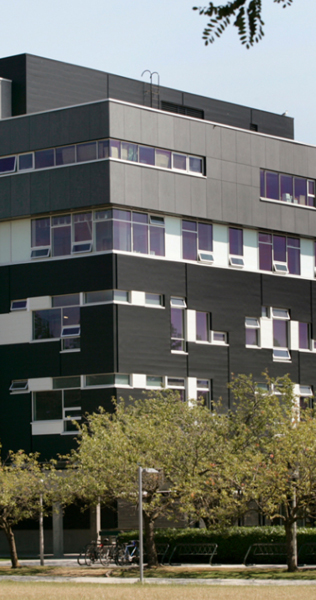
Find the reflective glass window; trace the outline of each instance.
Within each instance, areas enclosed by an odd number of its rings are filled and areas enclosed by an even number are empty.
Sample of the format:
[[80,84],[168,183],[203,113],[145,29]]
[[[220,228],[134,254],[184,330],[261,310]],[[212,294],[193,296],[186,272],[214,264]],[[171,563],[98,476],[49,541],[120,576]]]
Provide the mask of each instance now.
[[68,146],[56,148],[56,165],[59,166],[59,165],[72,164],[76,162],[75,146],[74,145],[72,146]]
[[193,261],[197,260],[197,241],[198,237],[197,232],[197,223],[193,221],[188,221],[182,220],[182,232],[183,254],[183,259],[188,260],[193,260]]
[[16,157],[14,156],[10,156],[12,157],[8,157],[0,158],[0,174],[2,174],[8,172],[14,172],[16,168]]
[[105,290],[103,291],[97,291],[87,292],[85,295],[85,303],[89,304],[90,303],[96,303],[111,302],[113,299],[113,290]]
[[120,141],[116,140],[110,140],[110,156],[114,158],[120,158],[121,154],[121,145]]
[[273,343],[274,347],[288,348],[286,347],[288,347],[287,328],[288,328],[287,321],[285,320],[278,319],[274,319],[273,322]]
[[280,180],[281,194],[280,199],[283,201],[292,203],[293,201],[293,177],[288,175],[280,175]]
[[266,197],[270,199],[272,199],[279,200],[280,196],[279,187],[279,175],[276,173],[270,172],[266,172]]
[[208,313],[202,312],[198,312],[197,310],[196,315],[196,340],[199,341],[208,342],[209,340],[209,328],[208,321],[209,323]]
[[202,223],[198,223],[198,249],[201,251],[213,251],[212,229],[212,225],[210,224]]
[[49,149],[47,150],[36,151],[35,154],[35,169],[38,169],[52,167],[55,165],[55,153],[54,149]]
[[52,245],[53,251],[52,249],[53,256],[60,256],[67,255],[71,253],[71,226],[69,221],[69,225],[65,225],[57,226],[52,228]]
[[139,253],[148,254],[148,215],[141,213],[132,213],[133,219],[133,251]]
[[243,233],[242,229],[230,228],[229,229],[229,251],[231,255],[234,255],[243,256]]
[[62,391],[43,391],[34,393],[33,398],[34,398],[33,402],[34,418],[35,421],[46,420],[55,420],[62,419]]
[[36,219],[32,220],[31,225],[31,239],[32,247],[46,246],[50,246],[50,218],[48,217],[46,218]]
[[171,308],[171,350],[184,351],[184,311],[181,309]]
[[260,195],[261,197],[265,197],[265,172],[262,170],[260,170]]
[[100,159],[109,157],[109,140],[103,140],[98,142],[98,158]]
[[78,242],[90,240],[92,239],[92,212],[87,213],[73,214],[74,234],[74,242]]
[[78,144],[77,147],[77,162],[82,162],[87,161],[96,160],[97,156],[96,154],[97,150],[96,142],[90,142],[88,143]]
[[158,256],[165,256],[165,231],[164,227],[158,227],[150,224],[150,254]]
[[288,237],[287,240],[288,263],[288,269],[290,274],[300,275],[300,240],[296,238],[292,238]]
[[67,295],[53,296],[52,299],[52,306],[55,307],[63,307],[68,306],[79,305],[80,303],[80,298],[79,294],[69,294]]
[[171,167],[171,152],[169,151],[157,149],[155,151],[155,164],[156,166],[170,169]]
[[143,146],[139,146],[139,162],[143,164],[151,165],[155,165],[155,149],[153,148]]
[[202,173],[202,160],[201,158],[193,157],[189,157],[189,169],[191,172]]
[[287,262],[286,251],[286,237],[282,236],[278,236],[274,235],[273,238],[274,261],[281,262]]
[[299,326],[299,348],[308,350],[310,349],[309,334],[309,327],[308,323],[301,323],[300,321]]
[[27,153],[29,154],[24,154],[19,156],[19,166],[18,164],[19,171],[33,169],[34,165],[33,160],[33,153]]
[[173,153],[173,167],[174,169],[186,171],[186,155],[179,154]]
[[33,339],[35,340],[55,338],[59,338],[61,334],[61,310],[56,308],[57,309],[51,309],[36,311],[33,312]]
[[138,145],[136,144],[125,142],[121,142],[121,159],[124,160],[136,162],[138,161]]
[[301,205],[306,205],[307,203],[307,180],[302,178],[295,177],[294,180],[294,187],[295,203],[297,203]]

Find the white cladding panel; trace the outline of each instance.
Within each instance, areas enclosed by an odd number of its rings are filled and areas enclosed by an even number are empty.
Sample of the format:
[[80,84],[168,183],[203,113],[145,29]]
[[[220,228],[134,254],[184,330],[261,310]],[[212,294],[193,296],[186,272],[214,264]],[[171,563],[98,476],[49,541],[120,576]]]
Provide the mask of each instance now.
[[48,420],[46,421],[36,421],[32,423],[32,435],[59,434],[63,433],[64,429],[64,424],[63,420]]
[[221,225],[215,224],[217,225],[213,225],[213,242],[214,264],[217,266],[223,266],[228,267],[228,227]]
[[28,343],[32,340],[32,313],[25,311],[15,311],[10,313],[0,314],[0,345]]
[[11,226],[11,254],[13,262],[25,261],[30,260],[31,248],[31,228],[29,219],[25,219],[21,220],[12,221]]
[[133,305],[144,306],[145,304],[145,292],[135,291],[131,291],[131,302]]
[[289,322],[290,328],[290,334],[289,345],[290,349],[295,350],[299,350],[299,322],[297,321],[291,321]]
[[273,348],[273,326],[272,319],[262,318],[260,319],[261,329],[261,347],[264,348]]
[[195,342],[196,340],[196,312],[197,311],[188,309],[186,312],[187,318],[187,341],[190,342]]
[[36,391],[48,391],[53,389],[53,379],[48,377],[45,378],[32,378],[28,380],[29,390],[33,392]]
[[165,216],[165,246],[166,258],[173,260],[180,260],[182,257],[182,222],[180,218]]
[[28,303],[29,309],[30,311],[34,310],[38,310],[47,309],[52,307],[51,297],[49,296],[44,296],[40,297],[33,297],[29,298]]
[[244,266],[246,270],[257,271],[259,264],[258,239],[258,233],[254,230],[244,229],[243,233],[244,255]]
[[188,400],[196,400],[197,398],[197,382],[196,378],[188,377],[187,380],[187,396]]
[[135,388],[139,388],[143,389],[146,388],[146,375],[144,374],[133,374],[131,379],[132,387]]

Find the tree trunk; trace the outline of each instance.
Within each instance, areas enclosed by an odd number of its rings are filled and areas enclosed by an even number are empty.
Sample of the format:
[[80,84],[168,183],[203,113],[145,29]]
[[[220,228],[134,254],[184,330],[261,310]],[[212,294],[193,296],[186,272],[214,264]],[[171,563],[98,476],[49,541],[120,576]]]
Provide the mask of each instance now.
[[11,527],[12,526],[5,526],[4,529],[5,534],[9,545],[12,568],[16,568],[20,567],[16,548],[15,539],[14,533]]
[[286,541],[287,557],[287,564],[289,572],[293,572],[297,570],[297,533],[296,522],[291,522],[289,523],[285,522]]
[[149,567],[158,566],[158,559],[155,542],[154,537],[154,522],[144,511],[143,515],[145,531],[146,540],[147,562]]

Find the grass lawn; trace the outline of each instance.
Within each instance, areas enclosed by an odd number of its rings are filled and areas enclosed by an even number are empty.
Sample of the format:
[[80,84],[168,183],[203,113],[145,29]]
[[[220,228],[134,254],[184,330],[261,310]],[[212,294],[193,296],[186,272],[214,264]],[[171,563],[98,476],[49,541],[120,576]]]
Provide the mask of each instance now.
[[[161,577],[174,579],[181,578],[196,579],[198,584],[198,579],[221,579],[225,578],[234,579],[284,579],[315,580],[316,585],[316,568],[312,569],[307,567],[301,568],[296,573],[288,573],[286,569],[276,568],[267,569],[269,568],[250,567],[246,569],[242,568],[210,567],[206,565],[202,567],[163,566],[156,568],[149,569],[145,568],[144,575],[147,578],[161,578]],[[103,579],[106,574],[110,577],[139,578],[139,568],[136,566],[124,568],[120,567],[106,568],[99,565],[91,567],[39,566],[23,566],[17,569],[0,565],[0,576],[20,575],[37,576],[91,577]]]
[[268,587],[236,587],[202,586],[194,585],[186,586],[174,585],[170,586],[128,585],[71,584],[47,583],[17,583],[8,581],[0,584],[0,600],[16,599],[31,600],[77,600],[125,600],[233,600],[282,600],[316,600],[316,587],[301,586],[297,588],[296,586]]

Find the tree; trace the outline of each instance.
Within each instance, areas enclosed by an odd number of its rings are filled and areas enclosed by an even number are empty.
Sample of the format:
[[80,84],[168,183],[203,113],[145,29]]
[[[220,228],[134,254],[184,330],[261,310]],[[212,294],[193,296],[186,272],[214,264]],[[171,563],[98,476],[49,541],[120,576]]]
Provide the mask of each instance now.
[[[223,33],[230,23],[232,17],[234,20],[233,25],[237,28],[239,37],[242,44],[249,48],[260,41],[264,34],[263,29],[264,25],[262,18],[262,0],[233,0],[221,5],[215,5],[214,2],[210,2],[208,7],[193,7],[193,10],[198,10],[200,15],[208,16],[210,19],[203,32],[202,38],[205,42],[205,45],[212,44]],[[272,0],[285,8],[291,5],[294,0]]]
[[297,567],[296,523],[300,519],[314,517],[316,509],[316,421],[313,410],[307,408],[303,410],[298,407],[293,384],[288,376],[272,379],[266,376],[269,391],[264,392],[257,387],[251,377],[240,376],[234,380],[231,387],[237,403],[235,413],[230,416],[232,433],[237,443],[237,456],[239,451],[239,459],[236,465],[237,472],[244,473],[246,496],[254,500],[262,513],[271,519],[279,518],[284,524],[286,540],[288,571],[294,571]]
[[27,454],[22,450],[15,453],[10,451],[6,460],[0,464],[0,528],[4,531],[9,545],[12,568],[18,568],[19,564],[14,535],[13,528],[16,524],[25,519],[38,517],[40,509],[40,491],[42,490],[45,503],[49,496],[42,485],[42,481],[45,476],[42,465],[38,462],[38,455],[34,454]]
[[138,500],[137,467],[158,469],[159,475],[143,472],[143,514],[146,538],[148,564],[152,566],[158,564],[154,538],[154,524],[158,517],[172,515],[185,506],[185,495],[189,489],[192,495],[197,481],[197,473],[209,468],[212,439],[212,433],[215,429],[215,423],[209,410],[195,403],[190,404],[182,402],[177,394],[170,391],[162,391],[147,396],[140,400],[132,401],[127,405],[122,401],[115,403],[115,414],[111,415],[102,411],[97,414],[89,415],[78,436],[78,449],[70,456],[70,464],[73,468],[73,476],[66,483],[74,493],[92,503],[100,500],[105,503],[120,499],[136,505]]

